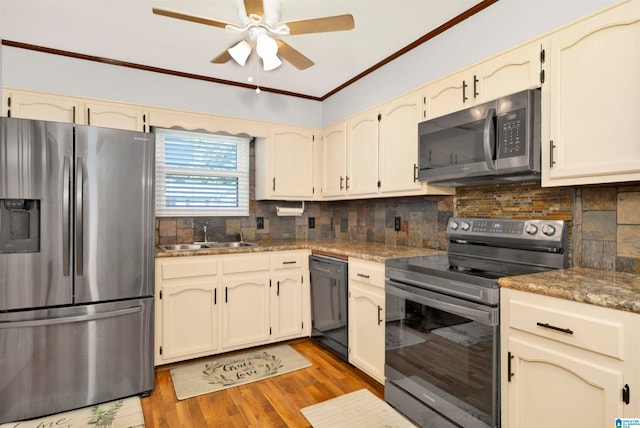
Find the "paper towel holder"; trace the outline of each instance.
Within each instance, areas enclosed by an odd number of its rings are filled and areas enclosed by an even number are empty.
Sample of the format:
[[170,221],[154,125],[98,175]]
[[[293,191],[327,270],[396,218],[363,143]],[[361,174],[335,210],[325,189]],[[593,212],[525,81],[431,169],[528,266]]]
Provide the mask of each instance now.
[[303,200],[301,203],[301,207],[286,207],[276,206],[277,216],[301,216],[304,211],[305,202]]

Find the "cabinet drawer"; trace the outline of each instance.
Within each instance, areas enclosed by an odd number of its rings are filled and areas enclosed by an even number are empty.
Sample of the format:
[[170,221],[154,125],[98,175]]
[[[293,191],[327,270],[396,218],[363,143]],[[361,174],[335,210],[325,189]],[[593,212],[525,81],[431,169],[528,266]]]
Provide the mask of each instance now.
[[384,288],[384,264],[360,259],[349,259],[349,264],[348,268],[349,272],[349,279],[355,281],[381,287]]
[[222,260],[222,271],[224,274],[241,273],[269,270],[270,263],[269,262],[269,255],[254,255],[244,254],[246,255],[235,256],[231,256]]
[[508,302],[509,308],[509,319],[504,321],[508,322],[510,328],[519,330],[622,360],[624,359],[625,321],[623,312],[560,299],[536,295],[527,295],[523,300],[513,296]]
[[198,256],[193,258],[183,258],[160,262],[160,274],[162,280],[166,280],[180,278],[185,278],[203,276],[217,275],[217,263],[215,259]]
[[302,254],[298,253],[287,253],[283,254],[271,255],[272,267],[274,269],[301,268],[303,263],[302,258]]

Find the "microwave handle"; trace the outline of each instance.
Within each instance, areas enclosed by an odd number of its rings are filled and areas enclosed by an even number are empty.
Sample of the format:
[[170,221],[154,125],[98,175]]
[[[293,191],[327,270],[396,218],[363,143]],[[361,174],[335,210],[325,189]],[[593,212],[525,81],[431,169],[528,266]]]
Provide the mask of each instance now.
[[492,149],[494,145],[494,141],[491,137],[491,133],[493,124],[493,120],[496,114],[496,110],[493,108],[488,108],[484,124],[483,141],[485,160],[487,165],[490,170],[495,170],[495,162],[493,158]]

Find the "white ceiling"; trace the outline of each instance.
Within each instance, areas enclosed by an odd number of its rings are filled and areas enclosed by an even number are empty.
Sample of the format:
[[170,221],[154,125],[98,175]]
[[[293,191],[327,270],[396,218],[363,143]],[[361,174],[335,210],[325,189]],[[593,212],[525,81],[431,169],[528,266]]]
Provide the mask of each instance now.
[[283,37],[282,39],[316,63],[313,67],[301,71],[287,63],[272,72],[261,71],[255,52],[244,68],[231,61],[225,64],[213,64],[209,61],[242,37],[237,32],[152,14],[151,7],[160,7],[237,24],[236,0],[0,0],[0,38],[7,40],[174,71],[247,84],[249,77],[262,87],[320,98],[481,1],[476,0],[281,0],[283,22],[351,13],[355,18],[355,30]]

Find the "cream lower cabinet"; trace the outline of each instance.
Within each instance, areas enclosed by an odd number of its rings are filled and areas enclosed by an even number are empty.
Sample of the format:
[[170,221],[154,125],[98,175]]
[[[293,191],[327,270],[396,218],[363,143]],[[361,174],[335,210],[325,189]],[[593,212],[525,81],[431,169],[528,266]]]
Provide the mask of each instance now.
[[243,254],[162,258],[156,260],[156,271],[155,364],[159,365],[309,335],[311,326],[308,262],[308,250]]
[[[581,303],[508,289],[501,289],[501,369],[502,427],[532,428],[557,426],[594,427],[614,426],[614,419],[624,417],[638,417],[640,408],[638,365],[640,315]],[[630,399],[624,402],[628,390]]]
[[348,304],[349,318],[349,362],[381,383],[384,383],[385,321],[384,264],[359,259],[349,258],[349,300]]
[[640,50],[640,1],[623,2],[565,28],[551,36],[548,58],[548,87],[543,87],[542,103],[542,186],[578,185],[640,180],[640,146],[638,139],[640,132]]

